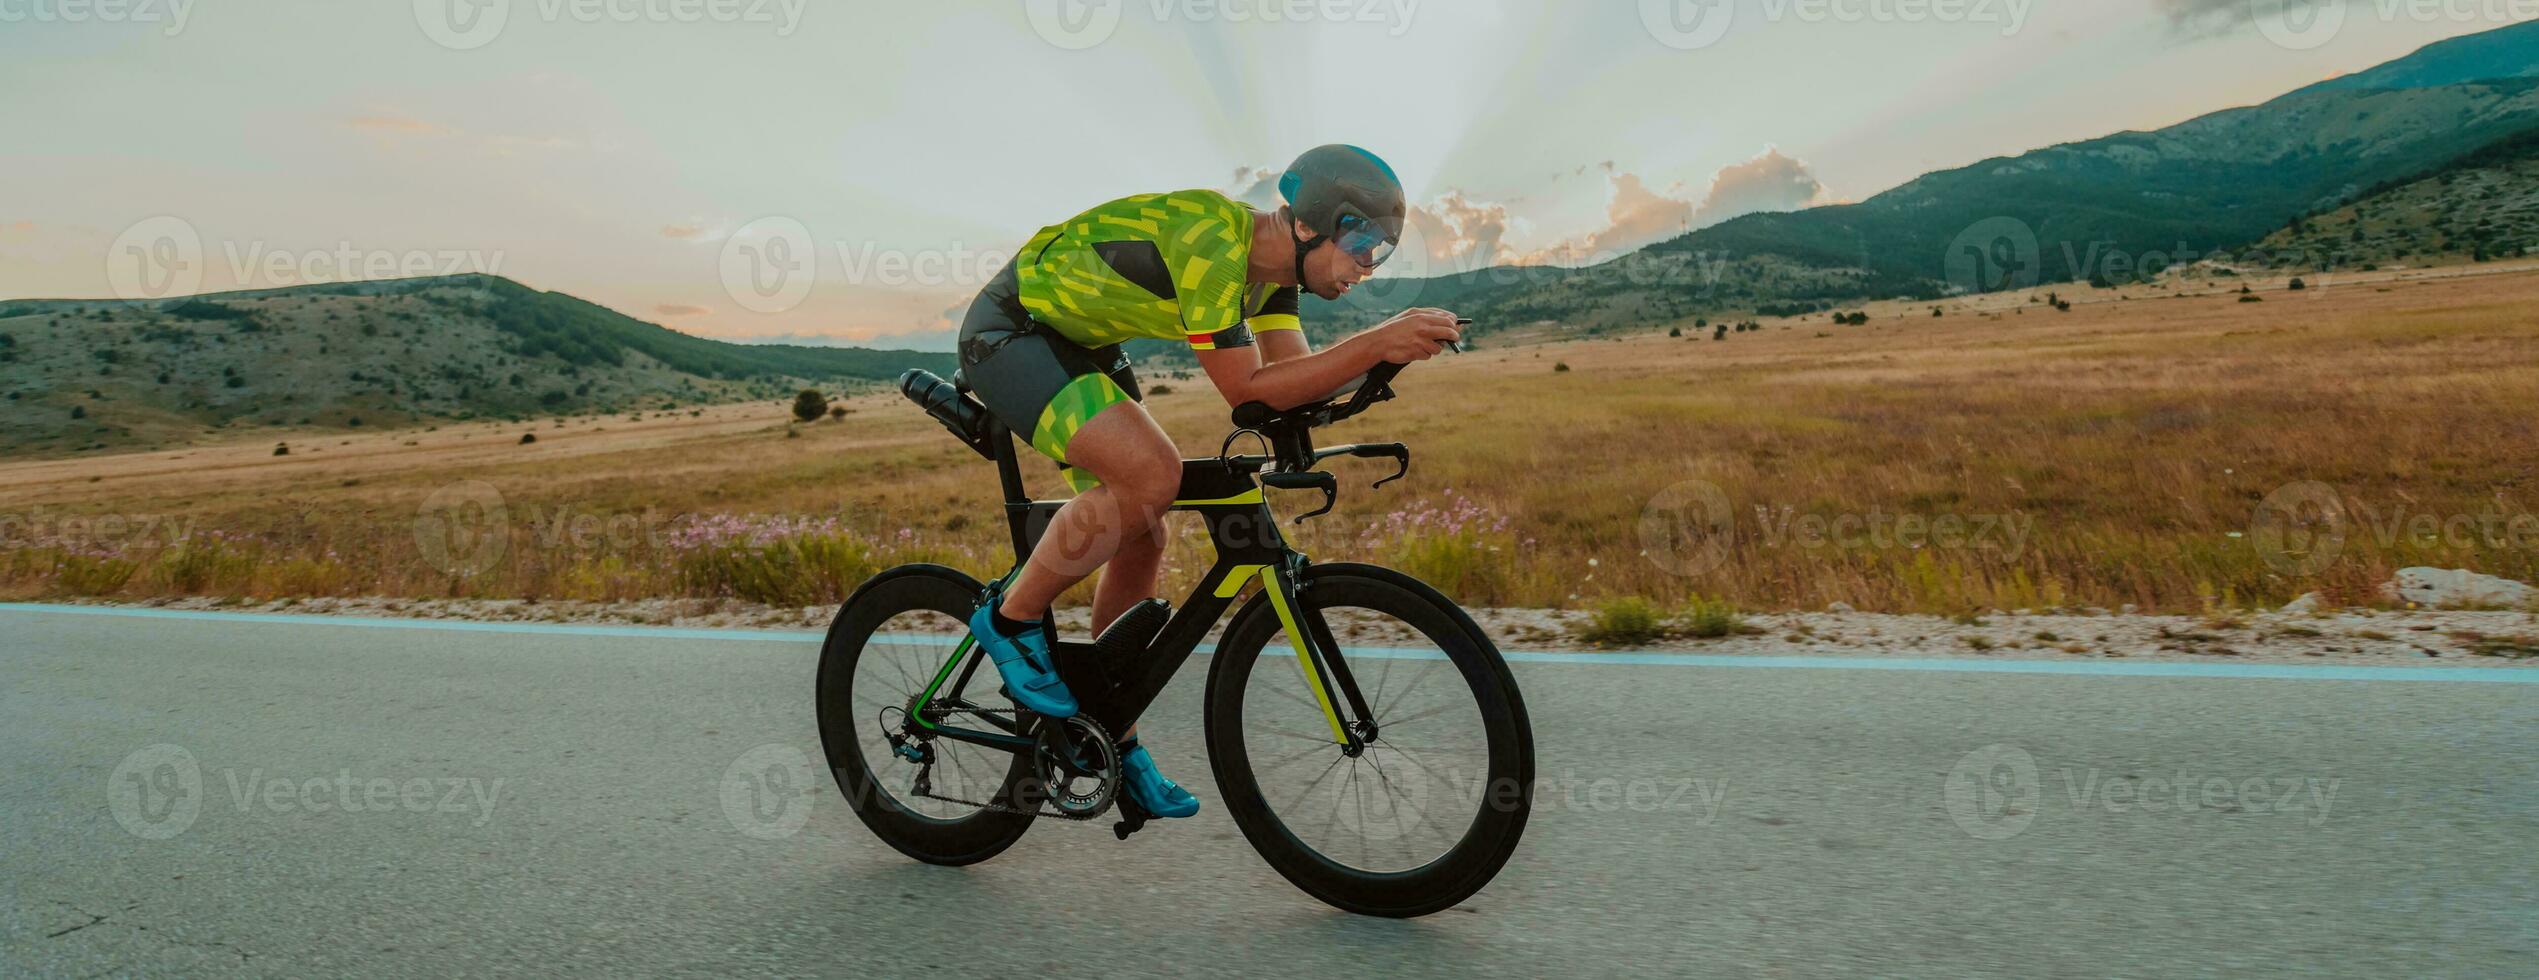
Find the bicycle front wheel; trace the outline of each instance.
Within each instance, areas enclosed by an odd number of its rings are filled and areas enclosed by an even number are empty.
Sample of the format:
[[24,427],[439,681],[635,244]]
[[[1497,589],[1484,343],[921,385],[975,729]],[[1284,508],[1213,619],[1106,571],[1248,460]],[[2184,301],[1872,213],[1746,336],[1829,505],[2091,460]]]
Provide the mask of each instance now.
[[[1335,564],[1310,567],[1293,610],[1299,628],[1335,647],[1367,706],[1362,719],[1330,683],[1313,684],[1275,608],[1257,596],[1230,625],[1211,665],[1205,725],[1212,765],[1223,799],[1239,828],[1274,869],[1309,894],[1345,911],[1391,917],[1415,917],[1448,908],[1482,889],[1509,860],[1528,818],[1533,770],[1530,725],[1512,675],[1488,638],[1450,601],[1417,579],[1374,566]],[[1347,754],[1332,728],[1373,723],[1362,752]]]

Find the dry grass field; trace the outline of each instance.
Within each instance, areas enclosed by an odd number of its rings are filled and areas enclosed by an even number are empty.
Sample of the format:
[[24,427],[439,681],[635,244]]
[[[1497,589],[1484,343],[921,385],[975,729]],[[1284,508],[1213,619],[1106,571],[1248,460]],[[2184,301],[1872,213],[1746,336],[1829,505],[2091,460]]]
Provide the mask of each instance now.
[[[1316,556],[1396,562],[1470,604],[1575,608],[1635,595],[1669,608],[1700,597],[1750,610],[1852,607],[1905,613],[2099,607],[2188,612],[2273,604],[2310,590],[2362,605],[2397,566],[2429,564],[2539,580],[2539,269],[2485,266],[2341,276],[2296,292],[2272,279],[2243,301],[2235,279],[2115,291],[2067,290],[2068,313],[2012,296],[1869,307],[1866,326],[1780,319],[1726,338],[1665,325],[1622,339],[1503,343],[1414,367],[1399,385],[1404,398],[1344,425],[1325,442],[1405,440],[1415,451],[1410,479],[1370,492],[1382,464],[1341,460],[1341,509],[1292,532]],[[383,596],[596,599],[726,595],[785,606],[831,601],[879,566],[925,558],[992,575],[1006,562],[992,471],[894,394],[859,397],[844,418],[791,427],[783,404],[390,432],[269,432],[172,451],[0,463],[0,596]],[[1213,453],[1226,431],[1224,404],[1201,379],[1148,378],[1153,408],[1190,455]],[[1167,591],[1177,597],[1205,560],[1193,521],[1184,516]],[[1035,490],[1056,493],[1054,473],[1033,463]]]

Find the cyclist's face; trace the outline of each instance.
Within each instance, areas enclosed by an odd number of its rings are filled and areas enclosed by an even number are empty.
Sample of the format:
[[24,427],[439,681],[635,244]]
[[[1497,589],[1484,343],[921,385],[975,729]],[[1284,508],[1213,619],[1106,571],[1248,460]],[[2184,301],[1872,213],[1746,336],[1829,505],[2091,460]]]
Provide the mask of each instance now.
[[1371,275],[1374,270],[1361,264],[1331,240],[1326,240],[1307,254],[1304,266],[1304,289],[1326,300],[1336,300],[1357,283]]

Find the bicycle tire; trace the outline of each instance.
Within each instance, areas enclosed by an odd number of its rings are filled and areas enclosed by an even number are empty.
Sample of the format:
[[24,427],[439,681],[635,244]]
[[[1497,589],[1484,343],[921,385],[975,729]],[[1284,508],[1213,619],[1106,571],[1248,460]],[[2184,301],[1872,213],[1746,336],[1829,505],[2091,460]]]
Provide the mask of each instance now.
[[[857,727],[876,723],[853,708],[855,667],[877,629],[894,617],[909,612],[934,612],[965,622],[984,589],[974,578],[946,566],[917,564],[890,568],[867,581],[843,604],[824,641],[816,685],[818,725],[827,762],[850,807],[879,838],[903,854],[925,863],[954,866],[976,863],[996,856],[1017,842],[1033,821],[1030,815],[981,809],[956,820],[939,819],[908,809],[882,787],[860,748]],[[1028,761],[1018,754],[1005,779],[1007,791],[1029,772]]]
[[[1365,608],[1410,624],[1445,653],[1475,697],[1488,740],[1488,773],[1477,814],[1458,844],[1422,866],[1399,872],[1371,872],[1341,864],[1306,844],[1279,819],[1252,770],[1243,717],[1245,684],[1269,643],[1284,631],[1264,595],[1255,595],[1234,618],[1211,661],[1204,724],[1212,766],[1223,800],[1239,829],[1273,869],[1309,895],[1344,911],[1380,917],[1411,918],[1450,908],[1486,887],[1511,857],[1529,817],[1534,767],[1530,722],[1512,674],[1489,638],[1460,608],[1430,586],[1402,573],[1374,566],[1338,563],[1309,567],[1298,603],[1306,609]],[[1282,641],[1275,655],[1284,656],[1288,648]]]

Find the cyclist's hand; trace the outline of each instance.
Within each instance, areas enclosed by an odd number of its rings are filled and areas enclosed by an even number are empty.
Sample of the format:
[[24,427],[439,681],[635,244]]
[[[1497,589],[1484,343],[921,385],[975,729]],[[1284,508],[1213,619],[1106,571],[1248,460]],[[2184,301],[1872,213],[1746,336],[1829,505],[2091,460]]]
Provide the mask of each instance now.
[[1396,364],[1405,364],[1430,358],[1440,352],[1446,342],[1459,342],[1461,331],[1452,312],[1432,308],[1413,308],[1399,314],[1374,329],[1377,350],[1384,361]]

